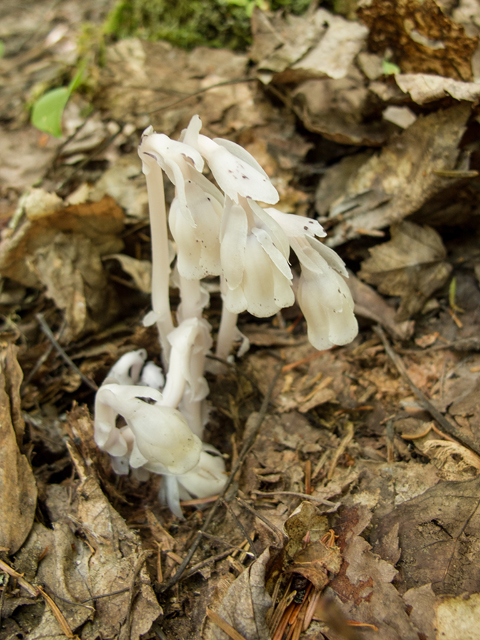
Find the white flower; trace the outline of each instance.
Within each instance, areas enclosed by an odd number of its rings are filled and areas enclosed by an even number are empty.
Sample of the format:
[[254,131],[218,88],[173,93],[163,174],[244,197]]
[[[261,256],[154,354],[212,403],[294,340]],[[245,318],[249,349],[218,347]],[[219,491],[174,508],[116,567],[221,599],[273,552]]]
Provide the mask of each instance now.
[[205,444],[198,463],[194,469],[182,475],[171,476],[165,475],[160,492],[160,500],[168,505],[170,509],[178,518],[183,519],[180,500],[188,500],[193,497],[202,498],[213,496],[221,492],[227,480],[224,461],[220,455],[211,455],[217,450]]
[[222,273],[224,281],[222,293],[226,307],[231,313],[239,313],[246,310],[258,317],[265,317],[273,315],[281,308],[291,306],[295,300],[291,286],[292,276],[287,260],[289,251],[288,240],[278,224],[250,199],[240,198],[237,204],[227,196],[225,206],[220,237]]
[[[167,406],[161,406],[162,394],[158,391],[149,387],[122,385],[107,382],[97,391],[95,405],[94,437],[98,447],[113,456],[121,458],[129,454],[129,463],[132,468],[143,467],[147,470],[157,473],[182,474],[194,468],[198,462],[202,447],[200,439],[192,433],[185,419],[178,410]],[[124,418],[130,431],[116,429],[116,419],[119,414]],[[153,400],[155,404],[150,404],[145,400]],[[131,439],[133,433],[133,444]]]
[[182,134],[183,141],[200,152],[207,162],[216,181],[225,194],[238,205],[239,197],[249,198],[271,204],[277,203],[279,199],[278,193],[270,181],[267,174],[256,160],[244,149],[239,145],[231,141],[218,138],[212,140],[206,136],[199,134],[202,124],[200,119],[197,115],[192,117],[188,127]]
[[348,275],[343,262],[334,251],[317,240],[314,236],[325,236],[323,229],[317,221],[285,213],[269,208],[267,212],[282,227],[288,238],[290,245],[300,261],[301,267],[301,275],[297,292],[297,298],[307,323],[308,338],[312,345],[319,350],[324,350],[336,345],[343,345],[352,341],[358,333],[358,325],[353,312],[354,304],[350,291],[344,279]]
[[220,274],[220,251],[219,236],[223,204],[222,195],[214,185],[192,167],[185,163],[184,170],[185,181],[184,186],[184,202],[178,194],[171,204],[169,216],[169,225],[172,235],[176,242],[178,255],[177,265],[179,273],[185,278],[198,280],[204,277]]
[[140,148],[140,156],[144,161],[144,172],[147,172],[149,168],[144,156],[154,159],[165,172],[176,188],[176,195],[170,207],[169,220],[170,230],[177,244],[179,274],[188,279],[200,279],[208,275],[220,275],[219,256],[219,233],[223,204],[223,197],[219,190],[201,174],[204,164],[203,159],[197,150],[182,142],[172,140],[163,134],[157,134],[147,130],[144,134]]
[[147,353],[145,349],[139,349],[139,350],[127,352],[115,363],[108,373],[107,378],[112,378],[116,380],[118,384],[129,385],[127,384],[134,385],[138,382],[147,357]]
[[140,381],[139,381],[141,385],[150,387],[156,389],[161,390],[164,386],[165,382],[165,378],[162,369],[152,361],[148,361],[144,366],[141,373]]

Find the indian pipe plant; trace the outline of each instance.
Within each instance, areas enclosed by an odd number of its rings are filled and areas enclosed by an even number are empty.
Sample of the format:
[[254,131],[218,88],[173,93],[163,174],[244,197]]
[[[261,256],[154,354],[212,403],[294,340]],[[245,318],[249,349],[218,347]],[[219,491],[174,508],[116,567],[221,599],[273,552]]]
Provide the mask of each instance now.
[[[274,205],[280,200],[277,191],[260,165],[246,150],[231,141],[201,135],[201,118],[194,116],[178,142],[147,127],[138,149],[147,183],[152,243],[152,311],[147,314],[144,324],[157,324],[164,372],[152,362],[146,362],[147,355],[144,349],[125,354],[114,366],[96,394],[94,423],[96,444],[111,456],[114,471],[119,474],[133,473],[143,481],[152,473],[164,475],[160,497],[177,517],[182,518],[180,499],[209,497],[220,492],[226,481],[224,460],[215,448],[202,442],[204,427],[208,419],[208,385],[204,376],[206,357],[212,347],[211,327],[202,314],[210,298],[201,280],[209,276],[219,276],[223,306],[220,326],[216,341],[216,356],[227,359],[236,340],[243,340],[238,355],[248,350],[248,342],[237,329],[238,314],[246,311],[258,317],[269,317],[294,304],[295,295],[306,320],[309,340],[316,349],[323,350],[352,341],[358,330],[352,297],[344,278],[348,277],[344,264],[337,254],[317,239],[326,235],[319,223],[315,220],[260,206],[259,202]],[[173,322],[169,294],[170,279],[179,287],[181,302]],[[302,272],[294,293],[289,259],[291,249],[297,256]],[[163,171],[176,188],[167,218],[163,183]],[[206,162],[218,186],[202,175]],[[125,426],[117,428],[118,415],[124,418]],[[169,240],[169,229],[175,246]]]

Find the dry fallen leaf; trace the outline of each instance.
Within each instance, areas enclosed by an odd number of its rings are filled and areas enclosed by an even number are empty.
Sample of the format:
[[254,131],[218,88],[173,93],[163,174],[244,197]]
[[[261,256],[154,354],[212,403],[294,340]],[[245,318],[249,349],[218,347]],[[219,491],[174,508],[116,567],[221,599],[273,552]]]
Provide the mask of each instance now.
[[373,288],[362,282],[353,274],[353,273],[349,273],[348,285],[355,303],[355,314],[371,320],[383,326],[393,337],[401,340],[405,340],[411,337],[414,331],[414,321],[409,321],[398,322],[394,319],[396,314],[395,309],[388,305],[384,298],[377,293]]
[[[136,640],[150,630],[152,624],[162,612],[151,586],[149,577],[144,565],[149,552],[143,551],[138,536],[128,528],[125,522],[113,508],[75,450],[70,449],[80,479],[73,494],[64,486],[57,486],[56,492],[49,491],[47,502],[51,514],[61,512],[63,519],[57,520],[52,538],[49,542],[48,553],[38,566],[37,580],[47,588],[73,631],[77,630],[82,640],[92,640],[99,637],[116,637],[122,640]],[[30,637],[35,638],[58,636],[58,623],[49,608],[45,608],[43,616]],[[80,415],[72,414],[71,420],[85,419]],[[23,563],[28,561],[24,553]]]
[[12,554],[22,546],[30,531],[34,520],[37,496],[37,489],[32,470],[26,456],[21,452],[24,424],[19,412],[21,375],[16,358],[16,348],[12,345],[2,345],[0,353],[0,509],[0,546]]
[[308,544],[294,556],[292,564],[287,568],[289,572],[301,575],[312,583],[316,589],[322,590],[328,584],[332,577],[337,574],[342,563],[342,559],[340,551],[337,546],[328,547],[320,541],[316,541]]
[[111,197],[104,197],[100,202],[84,202],[66,207],[61,199],[40,189],[32,189],[24,202],[26,218],[13,232],[6,233],[0,244],[0,273],[28,287],[41,288],[42,284],[29,261],[36,251],[49,246],[58,232],[78,234],[87,237],[97,248],[99,255],[119,252],[123,247],[123,243],[118,236],[124,229],[124,214]]
[[49,244],[38,249],[30,260],[39,279],[46,287],[46,295],[54,300],[57,308],[64,310],[67,328],[62,338],[66,343],[86,333],[97,331],[108,324],[114,319],[120,307],[114,291],[109,283],[98,252],[93,243],[85,235],[57,233]]
[[[384,640],[417,640],[423,629],[415,626],[406,611],[405,603],[392,582],[398,572],[391,563],[383,560],[373,553],[371,546],[360,534],[370,519],[364,506],[354,506],[340,512],[340,518],[336,528],[339,533],[339,545],[342,549],[344,560],[340,572],[326,589],[326,595],[335,599],[348,619],[353,621],[373,625],[378,628],[378,637]],[[341,636],[333,635],[334,640],[339,640]]]
[[402,91],[409,94],[412,100],[418,104],[424,104],[428,102],[450,96],[457,100],[462,100],[475,102],[480,95],[480,86],[477,82],[467,83],[435,75],[417,73],[419,74],[395,74],[395,80]]
[[139,260],[123,254],[113,254],[105,257],[105,259],[110,258],[118,260],[126,273],[131,276],[137,288],[144,293],[151,294],[151,274],[152,268],[151,261],[147,260]]
[[321,135],[340,144],[347,144],[359,146],[380,146],[386,141],[386,130],[385,123],[378,119],[367,121],[369,94],[364,79],[358,70],[351,67],[345,77],[338,79],[324,78],[306,81],[299,85],[292,93],[293,103],[297,114],[301,119],[308,130]]
[[62,338],[65,342],[91,331],[95,331],[111,322],[118,310],[115,292],[109,283],[100,258],[104,254],[121,250],[124,242],[118,237],[123,228],[124,214],[111,197],[105,197],[98,202],[84,202],[68,206],[57,196],[39,189],[32,189],[25,201],[26,219],[14,231],[7,234],[0,244],[0,274],[28,287],[41,288],[46,287],[47,296],[54,300],[58,308],[64,310],[68,326]]
[[339,79],[345,77],[355,57],[364,44],[368,31],[365,27],[357,22],[347,20],[341,16],[335,15],[320,7],[313,15],[296,16],[292,15],[283,16],[269,14],[263,11],[254,12],[252,27],[254,41],[251,56],[258,65],[258,73],[261,80],[265,82],[287,83],[296,82],[309,78],[324,77]]
[[475,593],[466,598],[464,595],[453,598],[446,598],[435,603],[435,612],[434,625],[437,635],[434,637],[448,640],[455,640],[460,637],[463,640],[477,640],[479,637],[478,622],[480,614],[480,593]]
[[428,200],[448,187],[453,187],[458,179],[443,177],[436,172],[454,170],[459,154],[458,146],[465,130],[465,126],[471,111],[470,104],[464,103],[417,118],[410,127],[394,138],[378,153],[365,162],[349,179],[344,186],[344,195],[331,205],[329,217],[339,219],[327,241],[330,246],[336,246],[363,233],[381,229],[415,212]]
[[[270,552],[267,548],[259,558],[234,581],[228,589],[221,604],[216,612],[246,640],[269,640],[270,636],[265,618],[266,614],[272,603],[271,599],[265,589],[265,570],[270,557]],[[209,624],[204,635],[205,640],[230,640],[229,636],[217,626]]]
[[400,296],[402,300],[396,316],[398,323],[407,320],[422,309],[429,297],[445,283],[453,268],[445,261],[446,250],[439,234],[432,228],[404,221],[391,227],[391,240],[369,250],[372,256],[363,262],[358,276],[365,281],[378,287],[381,293],[393,296]]
[[[136,118],[138,127],[144,127],[151,123],[158,131],[171,135],[197,113],[202,120],[204,132],[208,132],[210,123],[214,123],[215,136],[224,135],[233,129],[242,128],[264,122],[261,113],[253,106],[254,88],[251,83],[238,83],[203,91],[208,87],[230,80],[241,80],[247,76],[248,56],[227,50],[198,47],[189,53],[164,41],[148,42],[131,37],[109,46],[106,51],[106,64],[101,74],[97,95],[98,105],[107,109],[114,119],[121,120]],[[190,94],[195,95],[195,100],[186,99]],[[172,109],[165,109],[169,105],[173,105]]]
[[402,554],[397,565],[401,572],[401,582],[407,589],[420,587],[431,582],[435,594],[448,594],[475,593],[480,591],[480,582],[476,565],[470,561],[480,552],[480,516],[478,512],[480,477],[471,480],[460,482],[441,482],[417,497],[403,503],[378,521],[373,531],[374,550],[383,558],[384,539],[394,527],[398,527],[398,546]]

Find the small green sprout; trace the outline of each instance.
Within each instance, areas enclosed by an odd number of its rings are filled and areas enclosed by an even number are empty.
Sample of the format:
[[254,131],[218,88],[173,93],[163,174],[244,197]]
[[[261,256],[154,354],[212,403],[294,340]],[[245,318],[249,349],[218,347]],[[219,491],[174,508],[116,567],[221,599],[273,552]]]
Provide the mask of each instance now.
[[86,66],[86,62],[82,62],[75,76],[67,87],[61,87],[50,90],[44,94],[34,103],[31,116],[31,123],[39,130],[52,135],[58,138],[62,137],[62,116],[67,103],[71,95],[80,84]]

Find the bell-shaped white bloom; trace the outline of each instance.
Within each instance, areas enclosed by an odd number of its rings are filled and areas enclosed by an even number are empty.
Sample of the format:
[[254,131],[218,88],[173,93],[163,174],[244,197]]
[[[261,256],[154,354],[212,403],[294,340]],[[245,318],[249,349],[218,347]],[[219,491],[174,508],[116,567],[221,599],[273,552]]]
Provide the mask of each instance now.
[[221,219],[223,208],[223,198],[219,190],[201,174],[185,162],[183,167],[185,179],[184,190],[185,201],[181,200],[180,193],[176,196],[171,205],[169,216],[169,227],[177,245],[178,260],[177,265],[179,273],[185,278],[198,280],[204,277],[220,275],[220,249],[219,238]]
[[113,383],[114,379],[119,385],[136,385],[138,384],[159,390],[163,388],[165,380],[162,369],[152,361],[145,362],[147,358],[147,352],[144,348],[126,353],[112,366],[106,378]]
[[226,197],[221,234],[221,257],[223,281],[222,294],[227,309],[232,313],[239,313],[246,310],[258,317],[265,317],[273,315],[281,308],[291,306],[295,300],[291,285],[292,276],[288,261],[289,244],[288,240],[278,224],[253,201],[241,197],[238,204]]
[[171,182],[182,192],[184,180],[181,167],[184,161],[195,167],[201,173],[204,166],[204,162],[202,157],[198,151],[187,144],[179,141],[172,140],[164,134],[156,134],[151,126],[143,132],[141,143],[139,149],[139,155],[143,163],[142,169],[144,174],[148,175],[150,168],[147,156],[154,159],[167,175]]
[[197,466],[190,471],[177,477],[179,484],[192,496],[199,498],[204,498],[218,494],[223,488],[227,479],[224,460],[221,455],[214,455],[203,449]]
[[179,519],[184,519],[179,500],[188,500],[193,497],[200,498],[205,498],[219,494],[223,489],[227,480],[224,461],[220,455],[214,455],[216,449],[205,444],[198,463],[195,468],[185,474],[173,476],[166,475],[163,479],[160,495],[160,500],[168,505],[170,509]]
[[107,377],[110,378],[114,378],[118,383],[124,385],[134,385],[138,382],[147,357],[147,353],[145,349],[139,349],[139,350],[127,352],[122,356],[119,359],[110,370]]
[[165,379],[162,368],[151,361],[146,362],[141,372],[140,380],[139,381],[141,385],[150,387],[159,390],[163,389],[165,383]]
[[198,115],[192,117],[188,127],[183,133],[183,141],[200,152],[207,162],[215,179],[225,195],[238,204],[238,197],[249,198],[271,204],[277,203],[279,199],[278,192],[272,184],[266,173],[256,160],[245,149],[233,142],[219,138],[211,139],[199,133],[201,126],[201,121]]
[[[129,463],[132,468],[144,467],[146,470],[158,473],[183,474],[195,467],[198,462],[202,447],[200,439],[192,433],[185,419],[179,411],[171,407],[161,406],[162,394],[158,391],[149,387],[122,385],[107,382],[97,391],[95,407],[95,441],[100,448],[114,456],[122,457],[130,452]],[[123,417],[133,436],[133,446],[129,438],[130,434],[116,428],[116,418],[119,414]],[[154,400],[154,404],[150,404],[145,400]]]
[[178,261],[177,265],[180,275],[188,279],[201,279],[207,275],[220,275],[219,248],[219,234],[223,203],[223,197],[220,191],[201,174],[204,162],[198,151],[186,143],[172,140],[163,134],[157,134],[147,129],[142,138],[141,151],[140,155],[144,161],[144,167],[148,167],[147,160],[153,158],[165,172],[176,188],[176,194],[170,208],[169,219],[169,227],[177,246]]
[[265,210],[280,225],[286,234],[293,250],[299,259],[302,270],[297,292],[297,298],[307,323],[308,338],[312,345],[319,350],[324,350],[336,345],[343,345],[352,341],[358,333],[358,326],[354,313],[354,303],[349,289],[344,279],[348,274],[342,260],[334,251],[317,240],[314,236],[324,236],[325,232],[317,221],[285,213],[270,208]]

